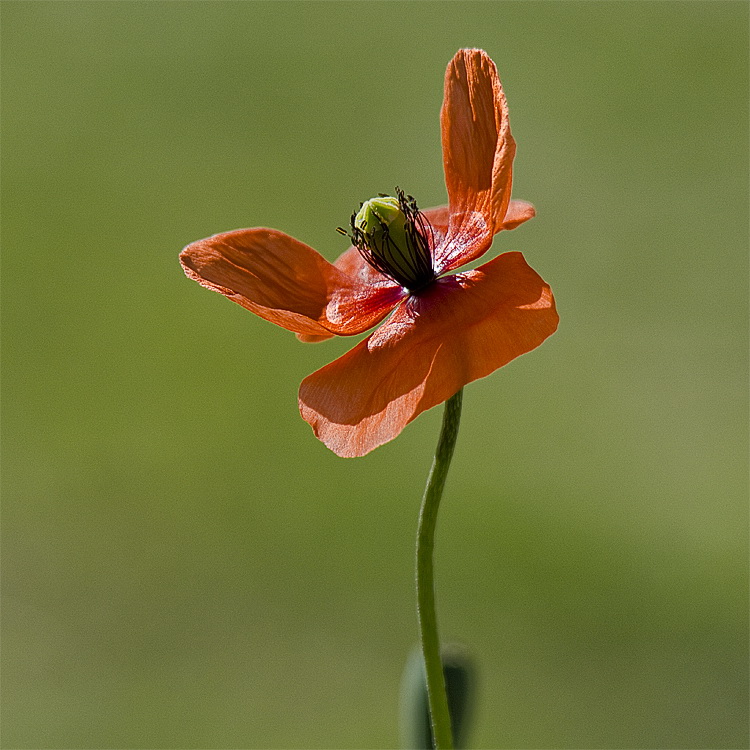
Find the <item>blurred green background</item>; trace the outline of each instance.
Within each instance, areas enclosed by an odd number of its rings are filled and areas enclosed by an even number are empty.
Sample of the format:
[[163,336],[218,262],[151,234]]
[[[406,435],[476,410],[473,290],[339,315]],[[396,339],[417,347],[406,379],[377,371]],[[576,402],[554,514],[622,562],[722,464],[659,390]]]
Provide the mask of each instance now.
[[340,460],[314,439],[295,406],[299,380],[352,346],[350,339],[309,346],[184,278],[176,258],[182,245],[219,231],[259,224],[283,229],[335,259],[347,243],[333,231],[363,199],[400,185],[426,206],[445,203],[438,121],[445,65],[460,46],[482,46],[495,59],[506,89],[518,148],[514,194],[537,204],[537,219],[497,238],[492,253],[520,249],[556,292],[562,319],[560,331],[539,349],[466,389],[463,427],[441,515],[437,554],[439,614],[444,638],[468,644],[480,669],[480,687],[471,744],[478,748],[747,748],[747,395],[748,5],[743,2],[17,2],[2,1],[2,182],[4,351],[3,746],[9,748],[383,748],[397,746],[397,696],[402,665],[416,638],[412,562],[418,503],[439,430],[440,408],[420,417],[396,441],[359,460]]

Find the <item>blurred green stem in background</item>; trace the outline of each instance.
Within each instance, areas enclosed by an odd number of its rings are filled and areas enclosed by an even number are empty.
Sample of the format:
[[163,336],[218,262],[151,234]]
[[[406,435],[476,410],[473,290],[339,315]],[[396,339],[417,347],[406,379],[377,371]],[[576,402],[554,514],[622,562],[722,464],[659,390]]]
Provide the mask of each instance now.
[[[401,747],[405,750],[433,750],[434,746],[425,676],[424,661],[420,647],[415,647],[408,659],[402,676],[399,724]],[[474,698],[476,690],[476,671],[466,648],[456,643],[442,646],[441,653],[454,746],[456,750],[468,747],[467,742],[468,731],[473,712]]]
[[460,421],[463,388],[446,402],[440,436],[420,509],[417,538],[416,559],[417,608],[422,652],[424,661],[433,737],[436,750],[447,750],[453,748],[453,739],[441,658],[435,606],[433,559],[434,537],[439,505],[456,443]]

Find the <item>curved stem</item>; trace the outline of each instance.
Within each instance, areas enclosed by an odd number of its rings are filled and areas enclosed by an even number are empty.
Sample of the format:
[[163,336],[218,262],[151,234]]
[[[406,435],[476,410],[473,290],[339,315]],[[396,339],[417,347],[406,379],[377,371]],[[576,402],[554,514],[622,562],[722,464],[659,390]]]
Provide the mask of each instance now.
[[441,433],[420,509],[417,539],[416,564],[418,615],[422,652],[424,661],[434,746],[437,750],[449,750],[454,747],[439,643],[435,605],[433,563],[434,538],[438,509],[457,438],[462,404],[462,389],[445,403]]

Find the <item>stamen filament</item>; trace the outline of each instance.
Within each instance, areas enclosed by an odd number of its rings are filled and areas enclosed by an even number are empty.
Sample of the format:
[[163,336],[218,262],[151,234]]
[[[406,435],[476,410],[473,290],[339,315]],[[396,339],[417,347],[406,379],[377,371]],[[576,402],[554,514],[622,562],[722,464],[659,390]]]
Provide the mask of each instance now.
[[428,221],[419,210],[414,198],[396,187],[397,198],[382,195],[360,205],[360,211],[351,217],[351,239],[364,259],[376,270],[413,292],[423,288],[435,278],[432,262],[432,248],[434,244],[434,233]]

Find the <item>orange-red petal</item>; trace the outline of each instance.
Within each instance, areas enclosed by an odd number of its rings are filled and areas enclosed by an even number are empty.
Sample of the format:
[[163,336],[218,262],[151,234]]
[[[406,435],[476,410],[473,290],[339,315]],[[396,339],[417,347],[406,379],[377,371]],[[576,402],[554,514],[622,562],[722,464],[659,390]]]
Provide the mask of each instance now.
[[398,287],[397,283],[377,270],[365,260],[363,256],[356,247],[351,246],[345,251],[344,251],[334,263],[336,267],[356,280],[369,286],[384,287]]
[[558,318],[550,288],[525,261],[520,253],[506,253],[477,269],[440,279],[421,293],[408,298],[380,328],[346,354],[306,378],[300,386],[299,403],[303,418],[310,423],[317,436],[333,451],[343,457],[361,456],[398,435],[418,414],[448,399],[467,383],[487,375],[542,343],[557,327]]
[[333,338],[336,334],[328,334],[330,333],[316,335],[299,333],[295,333],[296,337],[303,343],[319,343]]
[[404,295],[398,287],[373,287],[356,280],[327,261],[309,246],[279,231],[263,228],[253,228],[224,233],[190,244],[182,251],[180,258],[186,275],[206,287],[218,292],[263,318],[294,332],[309,337],[327,337],[332,334],[351,335],[363,332],[382,320]]
[[489,248],[493,237],[506,215],[511,196],[512,164],[515,153],[515,144],[510,131],[507,103],[494,63],[484,51],[476,49],[462,49],[454,57],[446,71],[441,123],[444,168],[450,208],[450,222],[444,246],[437,254],[440,273],[454,269],[480,256]]
[[[508,206],[506,214],[502,222],[496,223],[495,232],[514,229],[521,224],[535,216],[534,206],[529,202],[521,200],[511,200]],[[448,206],[433,207],[422,212],[430,223],[434,231],[435,239],[435,247],[444,252],[451,249],[443,246],[443,239],[447,233],[450,219],[450,210]],[[440,267],[439,261],[436,266]]]
[[521,200],[511,200],[502,223],[499,227],[496,227],[497,230],[512,230],[535,216],[536,212],[534,207],[531,203]]

